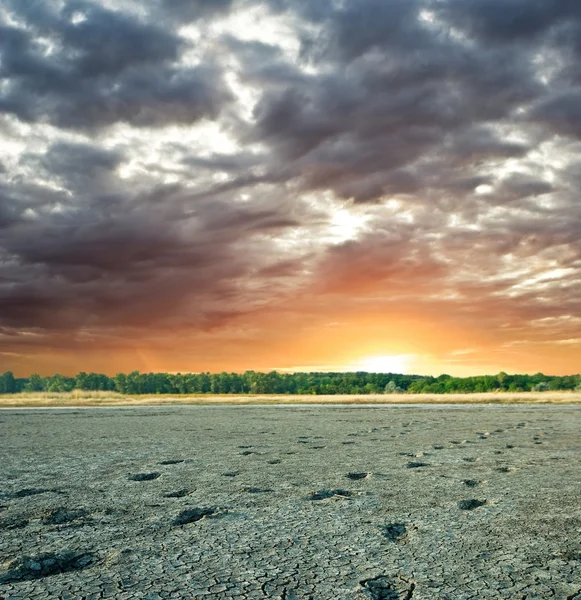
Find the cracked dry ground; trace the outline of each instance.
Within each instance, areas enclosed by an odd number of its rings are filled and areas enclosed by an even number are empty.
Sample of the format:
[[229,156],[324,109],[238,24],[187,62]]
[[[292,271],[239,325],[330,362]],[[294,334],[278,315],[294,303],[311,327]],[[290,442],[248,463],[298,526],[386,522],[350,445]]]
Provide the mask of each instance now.
[[0,599],[184,598],[379,599],[581,599],[581,409],[571,406],[495,406],[459,407],[361,407],[346,406],[182,407],[0,411]]

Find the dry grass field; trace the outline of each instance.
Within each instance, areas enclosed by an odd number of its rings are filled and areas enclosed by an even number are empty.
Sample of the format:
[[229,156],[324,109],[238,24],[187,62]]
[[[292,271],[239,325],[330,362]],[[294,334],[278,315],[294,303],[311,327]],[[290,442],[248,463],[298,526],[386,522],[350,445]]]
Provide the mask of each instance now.
[[211,395],[207,394],[195,395],[124,395],[112,392],[86,391],[76,390],[69,393],[26,393],[7,395],[0,395],[0,408],[37,407],[121,406],[174,405],[218,405],[303,404],[483,404],[493,403],[498,404],[573,404],[581,403],[581,393],[575,392],[480,393],[468,394],[408,394],[332,395],[254,395],[250,394],[238,395]]

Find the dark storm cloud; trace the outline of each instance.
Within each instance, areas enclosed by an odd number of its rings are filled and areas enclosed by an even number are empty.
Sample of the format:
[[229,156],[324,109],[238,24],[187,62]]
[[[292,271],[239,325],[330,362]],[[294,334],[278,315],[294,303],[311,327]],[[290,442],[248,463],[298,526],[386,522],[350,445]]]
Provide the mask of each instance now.
[[[46,10],[35,11],[28,5],[14,4],[16,16],[21,20],[18,26],[3,26],[0,35],[1,74],[7,84],[0,96],[0,111],[10,113],[27,122],[50,122],[58,127],[75,128],[96,128],[119,122],[129,123],[136,126],[161,126],[171,123],[193,123],[204,117],[215,118],[231,97],[219,71],[210,65],[191,67],[179,66],[176,61],[187,45],[185,40],[163,28],[128,15],[83,2],[69,2],[61,12]],[[40,41],[42,37],[54,46],[49,53]]]
[[[22,3],[17,1],[7,2],[17,20],[18,26],[4,27],[3,34],[8,37],[8,43],[3,44],[5,51],[12,50],[5,55],[8,69],[16,74],[35,74],[33,70],[28,71],[25,67],[33,63],[39,70],[39,75],[43,74],[40,61],[34,61],[35,54],[32,50],[37,49],[40,38],[45,36],[61,50],[53,56],[55,63],[62,63],[76,71],[78,76],[88,78],[104,75],[116,74],[127,68],[146,63],[158,63],[177,59],[185,41],[170,31],[132,15],[107,9],[93,2],[84,2],[80,0],[69,0],[59,11],[57,3]],[[20,60],[15,50],[24,51],[23,42],[28,42],[30,51]]]
[[523,41],[533,41],[555,24],[568,19],[581,19],[581,6],[574,0],[558,0],[554,2],[519,0],[449,0],[442,3],[436,3],[435,8],[450,22],[464,29],[472,36],[487,43]]
[[581,140],[581,88],[577,87],[572,89],[543,98],[531,111],[531,116],[534,121],[544,124],[552,132],[562,135],[575,137]]
[[[48,194],[43,201],[37,197],[42,188],[36,190],[34,203],[22,201],[31,190],[19,187],[20,202],[3,202],[0,214],[0,323],[10,328],[33,326],[47,330],[71,331],[83,327],[117,326],[128,327],[173,320],[178,324],[207,328],[228,320],[240,311],[234,305],[244,297],[245,280],[256,270],[276,263],[278,258],[265,252],[270,246],[268,239],[282,230],[301,225],[290,206],[273,206],[257,201],[247,206],[235,206],[227,199],[192,199],[190,191],[178,185],[162,186],[139,196],[121,192],[108,198],[99,195],[101,177],[115,168],[121,158],[117,153],[87,144],[62,144],[54,144],[44,157],[34,158],[44,169],[71,187],[87,186],[90,193],[82,202],[71,202],[65,194],[57,204]],[[261,276],[264,280],[279,277],[274,268],[271,274],[266,270]],[[23,210],[27,203],[29,212]]]
[[491,158],[498,158],[498,159],[524,156],[531,149],[531,144],[520,142],[514,142],[508,141],[501,135],[488,126],[483,125],[468,128],[450,140],[450,159],[456,159],[460,158],[463,161],[480,162]]
[[160,0],[160,9],[162,14],[168,14],[173,18],[180,21],[195,21],[205,18],[215,18],[227,13],[231,10],[235,0]]
[[[85,143],[73,143],[59,142],[51,145],[43,155],[23,157],[31,162],[45,169],[49,176],[55,176],[65,183],[68,188],[77,190],[85,193],[91,191],[99,193],[98,185],[102,183],[104,178],[109,177],[121,163],[123,157],[121,153],[104,149]],[[86,189],[89,185],[93,189]]]
[[418,11],[422,6],[422,2],[415,0],[394,0],[390,2],[383,2],[379,0],[367,0],[363,2],[347,2],[338,10],[328,16],[326,32],[328,48],[322,47],[324,55],[330,51],[338,56],[340,60],[350,61],[372,50],[396,49],[399,53],[402,49],[408,48],[415,52],[432,45],[430,37],[418,23]]
[[0,189],[0,231],[12,225],[19,220],[19,213],[17,204],[4,190]]
[[[183,41],[178,36],[155,25],[140,22],[124,13],[109,11],[89,3],[79,2],[68,3],[66,9],[61,13],[63,26],[59,27],[62,44],[76,51],[74,67],[80,77],[88,78],[118,74],[128,68],[144,64],[158,63],[176,60],[184,45]],[[85,19],[76,24],[68,20],[78,13]]]
[[537,196],[550,193],[554,189],[551,184],[532,175],[518,174],[514,174],[504,180],[498,193],[503,200],[516,200],[526,198],[532,196]]
[[286,89],[281,93],[265,96],[255,110],[255,115],[257,122],[257,134],[261,140],[275,144],[279,144],[285,155],[291,159],[298,158],[321,144],[327,139],[335,136],[343,130],[340,122],[332,112],[332,107],[326,114],[322,109],[317,100],[296,89]]
[[[290,172],[301,173],[306,189],[331,188],[341,197],[363,202],[378,201],[387,194],[408,193],[421,185],[417,173],[427,173],[431,159],[444,153],[458,165],[524,156],[534,141],[507,141],[501,133],[495,134],[489,124],[517,122],[519,110],[542,97],[544,91],[529,51],[507,52],[502,48],[474,46],[447,34],[446,25],[425,22],[419,18],[421,9],[429,5],[421,2],[346,2],[340,10],[330,10],[319,22],[323,32],[306,54],[309,66],[322,69],[320,74],[305,74],[298,64],[291,68],[245,52],[244,76],[264,89],[255,109],[255,119],[250,136],[267,143],[289,167]],[[454,176],[448,185],[456,185]]]

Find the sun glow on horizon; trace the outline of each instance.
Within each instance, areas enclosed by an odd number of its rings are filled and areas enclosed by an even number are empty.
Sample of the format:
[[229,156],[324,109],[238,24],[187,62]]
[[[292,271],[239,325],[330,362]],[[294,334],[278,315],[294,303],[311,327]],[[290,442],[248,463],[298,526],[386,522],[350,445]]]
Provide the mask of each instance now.
[[350,368],[357,371],[363,371],[375,373],[393,373],[404,374],[409,373],[416,358],[415,354],[400,354],[398,355],[381,355],[366,357],[351,364]]

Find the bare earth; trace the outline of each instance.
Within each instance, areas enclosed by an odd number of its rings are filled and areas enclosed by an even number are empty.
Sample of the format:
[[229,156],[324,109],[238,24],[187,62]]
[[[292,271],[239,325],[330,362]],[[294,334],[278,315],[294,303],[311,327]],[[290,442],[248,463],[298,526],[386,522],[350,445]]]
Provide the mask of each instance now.
[[162,406],[77,409],[0,410],[0,599],[120,599],[261,598],[329,600],[422,599],[581,599],[581,433],[581,407],[571,404],[539,405],[307,406]]

